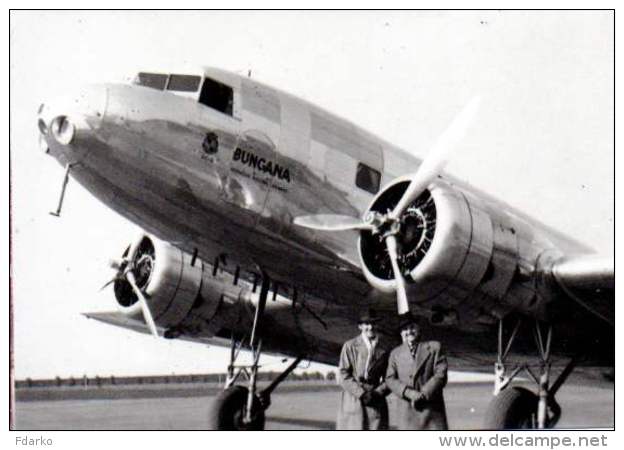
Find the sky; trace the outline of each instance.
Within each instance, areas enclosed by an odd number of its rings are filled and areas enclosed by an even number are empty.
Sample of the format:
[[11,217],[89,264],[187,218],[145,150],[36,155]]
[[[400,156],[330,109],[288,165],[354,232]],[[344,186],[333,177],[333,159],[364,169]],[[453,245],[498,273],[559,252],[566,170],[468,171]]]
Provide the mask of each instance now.
[[[61,219],[47,214],[56,208],[63,175],[63,168],[39,149],[35,114],[40,103],[91,82],[125,82],[139,70],[178,71],[209,65],[243,74],[311,101],[422,157],[456,114],[474,95],[481,95],[481,109],[446,170],[603,253],[611,255],[614,247],[613,20],[610,12],[260,12],[12,12],[10,26],[11,148],[12,291],[14,308],[15,377],[35,377],[215,372],[225,370],[226,351],[196,344],[159,340],[88,320],[79,313],[115,309],[111,290],[97,291],[112,275],[107,261],[118,257],[139,230],[70,180]],[[265,358],[269,371],[286,366],[279,359]]]

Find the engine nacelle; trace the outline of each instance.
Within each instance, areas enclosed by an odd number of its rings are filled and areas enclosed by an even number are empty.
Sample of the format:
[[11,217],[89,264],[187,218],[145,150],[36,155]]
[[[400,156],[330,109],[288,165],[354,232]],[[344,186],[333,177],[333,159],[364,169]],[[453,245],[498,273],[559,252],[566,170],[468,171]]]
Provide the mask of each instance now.
[[[178,325],[186,318],[194,303],[202,293],[202,289],[210,289],[210,274],[204,271],[204,263],[198,258],[193,259],[190,255],[171,245],[147,235],[143,235],[140,239],[134,261],[136,283],[145,294],[152,315],[157,325],[167,328]],[[114,290],[119,310],[130,316],[142,315],[141,308],[136,295],[126,280],[120,279],[115,281]],[[217,301],[209,303],[217,306]]]
[[[434,298],[451,287],[466,292],[474,290],[483,280],[492,259],[494,244],[492,220],[477,198],[468,199],[465,193],[438,179],[434,184],[413,202],[402,215],[400,231],[397,235],[400,256],[399,265],[409,283],[408,289],[419,302]],[[395,292],[396,286],[383,235],[365,231],[360,236],[358,247],[364,274],[371,285],[384,292]],[[385,213],[394,207],[410,182],[400,180],[387,188],[374,199],[369,210]]]

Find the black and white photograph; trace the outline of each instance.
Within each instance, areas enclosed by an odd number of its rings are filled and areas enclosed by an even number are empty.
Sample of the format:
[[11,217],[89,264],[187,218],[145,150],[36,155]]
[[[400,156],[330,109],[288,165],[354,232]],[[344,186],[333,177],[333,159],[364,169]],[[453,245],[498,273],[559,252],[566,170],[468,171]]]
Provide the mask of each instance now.
[[[615,430],[615,10],[187,11],[15,10],[9,12],[10,90],[9,119],[10,197],[10,430],[21,440],[57,431],[256,430],[424,430],[434,446],[458,436],[482,436],[474,430],[513,430],[517,440],[528,430],[576,430]],[[567,434],[576,447],[584,444],[585,434]]]

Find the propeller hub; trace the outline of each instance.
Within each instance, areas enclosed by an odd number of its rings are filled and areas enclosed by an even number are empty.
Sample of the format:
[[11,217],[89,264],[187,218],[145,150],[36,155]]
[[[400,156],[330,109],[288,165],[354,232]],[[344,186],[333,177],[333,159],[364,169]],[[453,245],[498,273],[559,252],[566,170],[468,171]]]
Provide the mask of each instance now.
[[390,217],[389,216],[385,216],[386,221],[383,224],[382,230],[378,233],[381,233],[384,240],[385,239],[390,236],[398,236],[401,231],[401,221]]
[[137,281],[137,285],[142,288],[146,286],[149,282],[151,275],[153,271],[154,260],[150,254],[143,254],[135,264],[133,270]]
[[373,234],[378,234],[380,229],[386,224],[389,219],[388,214],[383,214],[377,211],[369,210],[366,214],[364,218],[364,222],[374,228],[372,230]]

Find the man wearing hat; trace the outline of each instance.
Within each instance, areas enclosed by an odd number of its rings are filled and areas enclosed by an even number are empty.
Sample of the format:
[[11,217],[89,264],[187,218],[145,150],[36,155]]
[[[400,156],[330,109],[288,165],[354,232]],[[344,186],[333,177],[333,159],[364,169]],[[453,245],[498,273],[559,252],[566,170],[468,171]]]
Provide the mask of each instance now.
[[436,341],[420,341],[420,328],[415,318],[408,313],[401,317],[399,328],[403,342],[390,353],[386,378],[387,385],[399,399],[397,406],[398,428],[410,430],[448,430],[445,406],[442,391],[447,382],[447,363],[446,358],[442,352],[440,343]]
[[340,357],[339,370],[339,380],[343,389],[336,427],[339,430],[388,430],[388,406],[385,398],[390,392],[383,381],[387,367],[387,351],[380,345],[378,333],[378,324],[380,319],[373,310],[369,310],[360,315],[358,325],[360,335],[346,342],[343,346]]

